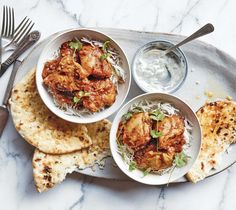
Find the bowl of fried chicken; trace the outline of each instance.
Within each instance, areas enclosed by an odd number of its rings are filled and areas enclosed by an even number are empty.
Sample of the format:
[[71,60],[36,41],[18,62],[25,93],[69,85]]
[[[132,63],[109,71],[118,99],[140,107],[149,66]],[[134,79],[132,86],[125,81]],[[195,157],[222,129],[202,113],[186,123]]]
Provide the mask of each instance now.
[[38,61],[36,75],[36,81],[38,92],[46,106],[55,114],[59,117],[65,120],[76,123],[90,123],[98,121],[111,115],[117,111],[124,101],[129,91],[131,80],[131,75],[127,58],[120,46],[110,37],[98,31],[89,29],[74,29],[61,33],[57,36],[46,45],[41,54]]
[[113,122],[110,134],[110,146],[112,155],[119,168],[127,175],[131,178],[139,182],[151,185],[161,185],[170,183],[184,176],[190,169],[196,160],[200,150],[201,144],[201,129],[197,117],[190,107],[182,100],[170,94],[158,93],[148,93],[136,97],[123,106],[117,114]]

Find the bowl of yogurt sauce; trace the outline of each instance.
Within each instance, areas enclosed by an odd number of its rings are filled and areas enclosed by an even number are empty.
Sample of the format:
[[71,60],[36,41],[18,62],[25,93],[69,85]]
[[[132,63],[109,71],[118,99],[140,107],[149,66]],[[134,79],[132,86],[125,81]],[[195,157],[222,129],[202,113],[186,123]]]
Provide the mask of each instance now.
[[132,68],[134,79],[138,86],[145,92],[154,92],[173,93],[182,85],[186,78],[188,70],[188,66],[186,57],[180,48],[177,48],[165,55],[162,55],[162,52],[167,49],[174,45],[170,42],[166,41],[154,41],[146,44],[137,51],[133,60]]

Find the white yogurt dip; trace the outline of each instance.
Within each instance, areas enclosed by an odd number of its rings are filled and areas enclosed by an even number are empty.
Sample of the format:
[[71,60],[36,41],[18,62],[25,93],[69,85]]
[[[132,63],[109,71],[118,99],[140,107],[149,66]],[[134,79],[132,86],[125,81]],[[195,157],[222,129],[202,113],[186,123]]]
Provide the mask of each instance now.
[[181,84],[185,77],[186,73],[186,64],[182,58],[174,52],[170,52],[170,53],[161,57],[160,54],[161,50],[153,47],[147,50],[146,50],[141,53],[139,53],[135,59],[134,68],[134,74],[136,81],[141,88],[147,92],[172,92]]

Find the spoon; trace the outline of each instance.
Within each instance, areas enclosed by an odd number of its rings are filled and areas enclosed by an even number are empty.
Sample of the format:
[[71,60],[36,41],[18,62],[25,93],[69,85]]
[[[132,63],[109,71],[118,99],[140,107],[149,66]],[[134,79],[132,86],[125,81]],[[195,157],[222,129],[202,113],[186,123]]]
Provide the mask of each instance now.
[[162,57],[163,56],[167,54],[172,51],[178,47],[183,45],[195,39],[208,34],[214,31],[214,26],[210,23],[208,23],[188,37],[179,43],[169,48],[164,51],[162,51],[160,56]]
[[[195,39],[210,33],[214,31],[214,26],[210,23],[208,23],[188,37],[179,43],[163,51],[162,50],[158,56],[158,58],[160,58],[166,55],[178,47],[183,45]],[[169,70],[166,65],[165,71],[166,69],[164,77],[162,79],[163,82],[167,83],[169,82],[171,78],[171,74]]]

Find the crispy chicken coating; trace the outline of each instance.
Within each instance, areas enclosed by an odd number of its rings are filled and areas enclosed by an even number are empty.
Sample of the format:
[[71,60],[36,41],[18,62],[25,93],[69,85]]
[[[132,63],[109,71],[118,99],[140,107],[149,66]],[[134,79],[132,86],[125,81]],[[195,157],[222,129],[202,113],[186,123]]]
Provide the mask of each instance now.
[[122,129],[121,136],[120,136],[123,141],[124,144],[128,145],[128,147],[135,151],[136,151],[143,147],[149,142],[151,138],[150,134],[151,128],[151,120],[148,113],[144,112],[142,113],[136,113],[132,115],[132,117],[121,126],[120,129]]
[[115,101],[117,93],[116,87],[114,85],[109,79],[104,79],[106,80],[87,80],[87,84],[83,87],[83,90],[90,93],[89,97],[84,98],[83,101],[83,106],[87,108],[89,110],[93,112],[95,112],[99,111],[102,107],[107,106],[111,106]]
[[145,170],[149,168],[150,169],[155,171],[168,168],[168,167],[172,166],[173,161],[174,157],[174,153],[170,153],[157,151],[157,146],[154,144],[150,144],[145,148],[140,150],[135,153],[134,158],[137,164],[137,167],[140,169]]
[[111,106],[115,101],[117,93],[117,88],[110,79],[113,72],[112,66],[106,59],[102,59],[103,51],[98,47],[86,44],[80,49],[71,49],[70,41],[69,41],[62,44],[60,48],[60,56],[54,60],[46,62],[42,74],[44,85],[48,87],[54,98],[60,105],[66,104],[75,108],[79,108],[83,107],[92,112],[96,112],[107,106]]
[[44,80],[44,84],[53,91],[54,90],[63,91],[61,92],[66,92],[71,91],[69,92],[76,91],[80,90],[81,89],[77,86],[73,76],[71,75],[63,75],[57,72],[54,72],[47,76]]
[[74,57],[74,58],[77,63],[79,59],[79,55],[78,51],[76,51],[72,49],[71,49],[69,45],[70,41],[66,42],[65,42],[61,45],[60,49],[60,53],[61,57],[69,56]]
[[89,72],[86,71],[80,64],[76,62],[72,56],[68,55],[63,57],[59,63],[58,68],[57,66],[57,71],[64,74],[68,74],[72,75],[77,76],[82,79],[87,78],[89,76]]
[[102,50],[99,47],[95,46],[88,45],[84,45],[80,51],[79,52],[81,63],[82,66],[93,76],[97,78],[110,78],[112,74],[112,67],[110,63],[105,59],[100,58],[103,54]]
[[46,62],[43,69],[42,76],[43,79],[49,75],[50,74],[56,71],[58,67],[61,60],[61,58],[57,58],[59,59],[56,59]]
[[156,130],[159,130],[157,131],[162,132],[162,136],[160,137],[159,138],[159,148],[162,149],[166,150],[170,152],[173,151],[177,152],[181,152],[182,151],[182,147],[185,142],[183,135],[184,131],[184,119],[177,115],[173,115],[171,116],[166,116],[161,122],[157,122],[156,125]]
[[52,90],[55,101],[59,104],[62,105],[66,104],[70,106],[74,106],[73,100],[73,96],[71,92],[61,91],[59,91],[55,89],[53,90]]

